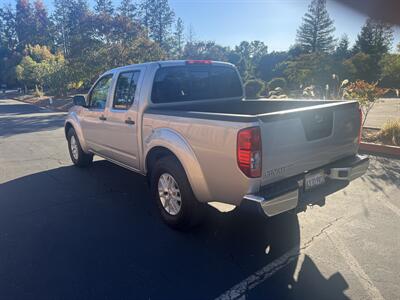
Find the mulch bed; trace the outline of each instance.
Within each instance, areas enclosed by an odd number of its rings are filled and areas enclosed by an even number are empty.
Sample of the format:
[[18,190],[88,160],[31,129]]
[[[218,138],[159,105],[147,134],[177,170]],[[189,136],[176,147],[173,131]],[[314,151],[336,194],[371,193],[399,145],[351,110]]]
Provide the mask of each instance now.
[[362,141],[364,142],[378,144],[382,145],[399,146],[399,145],[394,144],[392,140],[390,139],[385,138],[380,135],[380,130],[377,128],[365,128],[364,126],[362,134]]

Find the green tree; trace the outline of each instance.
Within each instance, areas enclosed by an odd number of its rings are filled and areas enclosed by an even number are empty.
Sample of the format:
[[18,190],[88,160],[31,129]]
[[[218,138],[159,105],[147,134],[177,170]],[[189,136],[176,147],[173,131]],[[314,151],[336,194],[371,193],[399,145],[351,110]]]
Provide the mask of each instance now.
[[11,86],[16,84],[16,80],[15,67],[20,60],[20,56],[16,49],[18,45],[18,39],[16,31],[16,22],[15,13],[9,4],[0,9],[0,82]]
[[211,60],[226,61],[228,57],[229,49],[225,47],[219,45],[212,41],[198,41],[190,43],[186,43],[183,53],[183,59],[200,59]]
[[52,31],[52,23],[49,18],[47,11],[42,1],[43,0],[36,0],[34,3],[33,18],[34,30],[34,34],[33,41],[38,44],[42,45],[53,46]]
[[309,53],[322,52],[330,52],[334,47],[335,40],[332,34],[335,30],[334,23],[327,12],[326,5],[326,0],[313,0],[308,8],[308,12],[304,15],[302,23],[297,32],[297,43]]
[[336,59],[339,60],[343,60],[349,58],[351,54],[351,52],[349,48],[349,43],[350,43],[347,35],[345,34],[344,34],[339,41],[334,53]]
[[168,0],[144,0],[141,5],[142,17],[142,21],[144,25],[148,30],[150,37],[159,44],[162,49],[169,51],[171,47],[170,43],[171,39],[170,38],[172,25],[174,21],[175,14],[169,5]]
[[253,42],[242,41],[239,45],[235,47],[233,56],[234,60],[230,62],[235,64],[238,68],[241,75],[244,79],[253,78],[255,77],[255,73],[256,67],[259,63],[263,56],[267,54],[268,47],[264,43],[260,41],[251,41]]
[[392,26],[381,21],[377,21],[370,18],[366,22],[358,36],[355,44],[354,51],[357,52],[362,52],[371,55],[375,57],[379,60],[382,56],[390,50],[391,45],[393,41],[393,30]]
[[28,45],[33,43],[35,25],[33,22],[33,10],[29,0],[17,0],[16,5],[15,21],[16,23],[16,31],[19,43],[18,45],[20,50],[22,50]]
[[381,85],[390,88],[400,88],[400,54],[385,54],[383,58],[380,62],[381,68],[382,70]]
[[0,9],[0,47],[8,50],[9,51],[14,51],[18,43],[18,38],[16,30],[16,15],[10,5],[7,5]]
[[67,24],[69,17],[69,9],[68,0],[54,0],[54,5],[55,9],[52,17],[54,22],[55,28],[55,42],[58,47],[62,49],[64,56],[67,56],[69,48],[69,27],[68,29]]
[[379,75],[376,70],[377,68],[373,58],[368,54],[362,53],[364,52],[360,52],[343,62],[344,70],[344,76],[348,79],[352,81],[360,80],[364,80],[370,82],[375,81],[379,79]]
[[69,45],[68,55],[65,57],[70,60],[73,59],[78,61],[84,59],[81,55],[83,50],[90,48],[94,48],[100,43],[95,39],[96,35],[93,29],[95,23],[96,25],[96,16],[93,16],[88,7],[86,0],[71,0],[69,3],[67,22],[66,26],[68,30],[68,37]]
[[57,78],[56,74],[64,67],[65,62],[62,54],[52,54],[48,47],[38,45],[34,46],[26,46],[25,55],[17,66],[16,69],[17,78],[29,88],[35,86],[37,90],[42,91],[45,84],[49,89],[57,92],[60,88],[62,82],[63,82],[62,78]]
[[119,7],[118,8],[118,14],[130,20],[134,20],[137,16],[137,8],[133,1],[131,0],[122,0]]
[[113,14],[114,10],[111,0],[96,0],[95,8],[95,12],[100,15],[102,14],[111,16]]
[[184,43],[184,26],[183,22],[181,18],[178,18],[176,24],[175,23],[174,40],[174,45],[175,43],[174,52],[176,57],[179,58],[182,56]]
[[332,74],[332,65],[333,65],[331,56],[323,53],[312,53],[310,54],[304,54],[291,60],[284,62],[285,67],[284,70],[285,77],[288,79],[291,84],[297,86],[301,85],[305,86],[310,85],[315,85],[321,87],[325,86],[326,84],[330,82]]
[[256,67],[256,72],[257,76],[267,82],[271,80],[272,78],[277,77],[282,77],[283,75],[282,68],[280,68],[280,64],[289,58],[289,53],[284,51],[280,52],[273,51],[273,52],[267,54],[261,57],[259,62]]
[[114,37],[113,32],[114,28],[113,19],[113,14],[114,8],[113,8],[111,0],[97,0],[95,7],[95,14],[92,19],[95,39],[101,43],[109,44],[113,42]]
[[54,4],[55,8],[52,17],[55,24],[55,39],[57,48],[62,49],[63,53],[66,58],[74,58],[79,57],[83,49],[93,46],[94,37],[93,26],[94,21],[90,13],[86,0],[55,0]]
[[187,43],[190,43],[188,44],[195,42],[196,38],[196,34],[194,28],[192,24],[191,23],[187,29],[186,39]]

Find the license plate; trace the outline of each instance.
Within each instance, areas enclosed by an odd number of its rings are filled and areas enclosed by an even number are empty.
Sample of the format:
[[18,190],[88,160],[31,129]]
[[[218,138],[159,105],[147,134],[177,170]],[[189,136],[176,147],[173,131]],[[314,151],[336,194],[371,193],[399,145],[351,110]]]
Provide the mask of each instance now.
[[321,170],[321,171],[314,173],[307,174],[305,177],[305,190],[309,190],[321,185],[325,183],[325,175],[324,171]]

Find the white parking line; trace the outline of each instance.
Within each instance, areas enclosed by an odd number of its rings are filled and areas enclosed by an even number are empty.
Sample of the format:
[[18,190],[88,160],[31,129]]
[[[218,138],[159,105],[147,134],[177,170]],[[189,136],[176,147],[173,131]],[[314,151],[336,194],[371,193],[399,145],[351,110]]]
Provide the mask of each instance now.
[[221,300],[231,299],[240,300],[245,297],[246,293],[254,288],[272,276],[277,272],[289,264],[297,259],[299,260],[293,276],[294,280],[297,280],[299,270],[299,266],[304,258],[304,251],[314,240],[316,238],[327,236],[344,258],[346,263],[361,283],[371,299],[384,299],[377,288],[373,284],[371,280],[354,257],[340,239],[335,234],[335,241],[328,235],[334,233],[334,228],[339,226],[348,222],[353,216],[349,216],[349,217],[334,221],[321,230],[321,232],[315,236],[309,241],[303,244],[302,247],[295,247],[253,274],[248,277],[225,292],[216,299]]
[[278,271],[286,266],[293,261],[299,256],[300,252],[299,247],[295,247],[280,257],[248,277],[244,280],[227,291],[221,295],[217,298],[218,300],[233,299],[239,300],[243,296],[250,290],[254,288],[261,283],[272,276]]
[[364,288],[366,292],[367,292],[371,299],[384,299],[379,290],[373,285],[372,281],[365,272],[362,268],[358,262],[338,236],[336,235],[333,237],[327,233],[326,234],[327,236],[332,243],[342,256],[343,256],[344,260],[351,270],[355,275]]

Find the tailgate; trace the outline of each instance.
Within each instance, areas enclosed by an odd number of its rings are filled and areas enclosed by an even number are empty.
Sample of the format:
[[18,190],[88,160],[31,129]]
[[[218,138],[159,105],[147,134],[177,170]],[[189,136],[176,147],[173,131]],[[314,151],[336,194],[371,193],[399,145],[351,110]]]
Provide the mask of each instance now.
[[286,111],[260,116],[262,140],[262,165],[263,171],[261,184],[264,185],[308,171],[319,167],[344,157],[355,154],[358,149],[358,138],[360,122],[357,102],[336,102]]

